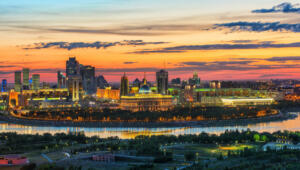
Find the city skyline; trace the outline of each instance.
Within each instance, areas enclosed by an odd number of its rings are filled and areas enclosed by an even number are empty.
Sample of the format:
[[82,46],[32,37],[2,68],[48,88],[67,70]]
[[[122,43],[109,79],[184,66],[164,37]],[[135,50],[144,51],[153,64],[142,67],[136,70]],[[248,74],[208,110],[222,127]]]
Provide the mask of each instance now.
[[210,2],[192,0],[187,3],[179,0],[171,1],[167,0],[162,3],[154,0],[150,4],[145,1],[130,0],[125,2],[117,0],[113,1],[102,0],[98,1],[87,0],[82,6],[81,0],[60,2],[47,0],[42,2],[27,1],[23,0],[15,2],[5,0],[0,2],[2,10],[0,29],[0,33],[5,41],[0,42],[0,48],[2,52],[0,60],[0,79],[7,79],[8,83],[14,83],[14,72],[26,68],[30,68],[30,77],[34,74],[40,74],[40,81],[57,82],[57,70],[65,71],[65,61],[71,56],[75,56],[81,64],[94,66],[96,75],[102,74],[110,82],[119,82],[124,71],[131,82],[136,78],[143,79],[143,72],[147,72],[147,79],[155,82],[155,72],[165,67],[169,74],[169,81],[174,78],[179,77],[186,80],[191,77],[194,71],[198,72],[201,80],[243,80],[266,79],[299,79],[300,44],[297,40],[299,36],[300,10],[297,1],[257,0],[241,2],[236,0],[226,0],[221,2],[214,0]]

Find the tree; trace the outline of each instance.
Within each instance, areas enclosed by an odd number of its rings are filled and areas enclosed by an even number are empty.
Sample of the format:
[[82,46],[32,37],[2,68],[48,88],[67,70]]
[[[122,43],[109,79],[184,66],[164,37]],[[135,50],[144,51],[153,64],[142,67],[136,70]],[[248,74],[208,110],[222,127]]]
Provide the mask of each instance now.
[[195,153],[191,152],[188,152],[184,154],[185,160],[188,161],[194,161],[195,159]]

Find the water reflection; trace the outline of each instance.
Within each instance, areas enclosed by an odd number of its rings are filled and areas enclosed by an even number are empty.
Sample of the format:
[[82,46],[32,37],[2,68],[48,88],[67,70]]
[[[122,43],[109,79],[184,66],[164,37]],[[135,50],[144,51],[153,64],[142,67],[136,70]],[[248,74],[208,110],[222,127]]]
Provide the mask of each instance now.
[[84,131],[86,136],[98,136],[102,138],[112,137],[117,136],[122,139],[128,139],[133,138],[139,135],[175,135],[194,134],[198,134],[202,132],[217,134],[221,133],[228,129],[229,130],[245,130],[249,129],[260,132],[272,132],[280,130],[300,131],[300,118],[299,115],[296,119],[283,121],[279,122],[261,123],[249,125],[241,126],[236,126],[214,127],[181,127],[159,128],[106,128],[92,128],[70,127],[49,127],[29,126],[13,124],[8,123],[4,122],[0,122],[0,132],[16,132],[22,134],[40,134],[49,133],[53,134],[58,133],[79,132]]

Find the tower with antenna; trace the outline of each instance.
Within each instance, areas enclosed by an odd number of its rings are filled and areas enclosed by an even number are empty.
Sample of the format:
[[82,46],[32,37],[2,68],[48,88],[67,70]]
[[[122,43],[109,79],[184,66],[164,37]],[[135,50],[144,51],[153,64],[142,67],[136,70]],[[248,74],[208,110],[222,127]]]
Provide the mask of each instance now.
[[156,73],[157,90],[157,92],[164,95],[168,94],[168,72],[166,70],[166,61],[164,58],[164,69],[162,69],[157,72]]

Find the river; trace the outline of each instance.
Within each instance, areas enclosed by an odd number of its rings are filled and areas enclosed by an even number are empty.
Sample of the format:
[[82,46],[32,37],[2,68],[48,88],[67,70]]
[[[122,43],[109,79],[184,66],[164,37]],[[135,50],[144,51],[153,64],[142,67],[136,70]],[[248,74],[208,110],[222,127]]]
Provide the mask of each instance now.
[[[247,130],[248,128],[251,130],[261,132],[270,132],[287,130],[292,131],[300,131],[300,116],[298,116],[294,119],[291,119],[283,121],[277,122],[260,123],[240,126],[235,126],[211,127],[181,127],[159,128],[151,128],[135,127],[131,128],[125,127],[121,127],[116,128],[112,127],[103,128],[77,127],[62,127],[48,126],[50,127],[42,126],[34,126],[14,124],[0,121],[0,132],[16,132],[20,134],[40,134],[49,133],[53,134],[57,133],[84,132],[86,136],[98,136],[102,138],[113,137],[117,136],[121,139],[128,139],[133,138],[139,135],[174,135],[197,134],[203,132],[217,134],[224,132],[226,130]],[[299,115],[299,113],[290,113],[295,114]]]

